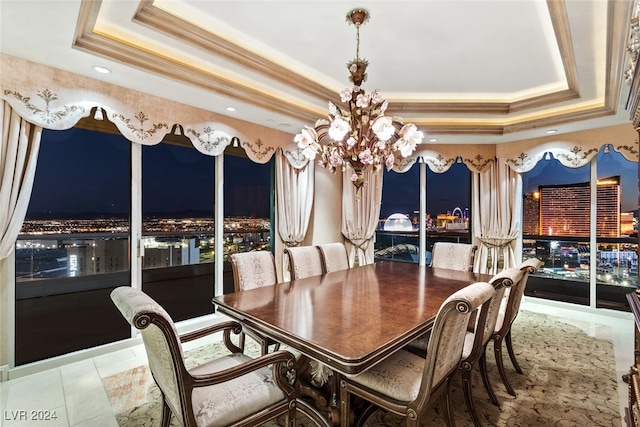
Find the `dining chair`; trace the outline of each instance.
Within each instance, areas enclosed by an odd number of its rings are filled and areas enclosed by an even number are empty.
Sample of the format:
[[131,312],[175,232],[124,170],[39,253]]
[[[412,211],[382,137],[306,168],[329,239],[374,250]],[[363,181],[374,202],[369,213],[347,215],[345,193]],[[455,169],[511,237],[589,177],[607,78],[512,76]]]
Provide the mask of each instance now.
[[442,402],[443,412],[447,425],[451,427],[455,425],[450,408],[450,382],[460,363],[468,323],[472,312],[491,298],[495,292],[493,285],[485,282],[476,282],[450,295],[441,306],[436,316],[427,347],[426,359],[404,349],[395,352],[363,373],[353,376],[342,376],[340,383],[341,425],[349,425],[351,395],[356,396],[369,403],[356,421],[356,426],[363,425],[378,407],[404,417],[407,427],[417,427],[421,416],[426,409],[434,405],[439,397]]
[[524,373],[517,361],[513,349],[511,327],[518,314],[526,286],[529,275],[536,272],[542,265],[541,260],[534,258],[530,258],[523,262],[518,267],[523,273],[521,279],[506,291],[506,302],[504,310],[499,313],[494,332],[491,338],[493,341],[494,352],[497,368],[503,383],[508,393],[513,396],[517,394],[510,384],[507,378],[503,360],[502,343],[505,343],[509,357],[515,369],[520,374]]
[[447,242],[437,242],[433,244],[431,259],[431,267],[451,269],[465,271],[472,271],[473,269],[474,256],[477,247],[471,244]]
[[335,242],[331,243],[317,245],[318,250],[320,251],[322,263],[323,271],[325,273],[342,270],[350,268],[347,250],[343,242]]
[[291,280],[294,280],[323,274],[323,266],[319,250],[314,246],[300,246],[296,247],[289,247],[284,250],[285,256],[288,256],[289,261]]
[[[274,285],[278,282],[277,277],[275,260],[273,254],[269,251],[258,251],[242,252],[230,254],[229,258],[232,268],[234,280],[234,291],[239,292],[264,286],[269,286]],[[266,354],[270,346],[274,345],[274,351],[279,349],[280,344],[272,339],[261,335],[250,329],[246,328],[239,334],[239,347],[244,350],[245,340],[245,334],[248,335],[260,345],[262,354]]]
[[[519,268],[515,267],[503,271],[495,275],[489,282],[495,289],[494,295],[477,310],[472,313],[467,329],[459,368],[461,372],[463,393],[469,414],[475,426],[482,426],[473,402],[471,378],[473,368],[478,361],[484,386],[491,401],[499,407],[499,403],[489,381],[486,364],[485,349],[491,339],[497,320],[505,290],[519,281],[523,273]],[[424,357],[426,355],[430,332],[413,341],[407,346],[407,350]]]
[[[229,338],[231,333],[239,333],[242,325],[233,321],[226,321],[189,333],[179,335],[172,319],[161,306],[142,291],[129,287],[118,287],[111,292],[111,299],[126,320],[140,331],[148,358],[149,368],[154,380],[162,393],[162,412],[161,427],[168,427],[172,415],[182,427],[209,426],[255,426],[284,415],[287,426],[294,427],[296,418],[297,396],[294,386],[295,372],[293,368],[295,361],[293,354],[282,349],[253,359],[242,353],[241,349],[234,345]],[[222,330],[226,346],[230,353],[187,370],[181,344]]]
[[472,317],[466,335],[460,366],[463,392],[468,411],[475,427],[481,427],[482,425],[474,406],[472,390],[472,372],[474,365],[478,362],[484,387],[492,403],[499,406],[499,402],[491,386],[487,370],[485,350],[492,337],[500,311],[500,307],[506,290],[521,280],[523,273],[519,268],[515,267],[504,270],[493,277],[489,282],[494,286],[495,292],[492,298],[483,305],[477,313],[476,318]]

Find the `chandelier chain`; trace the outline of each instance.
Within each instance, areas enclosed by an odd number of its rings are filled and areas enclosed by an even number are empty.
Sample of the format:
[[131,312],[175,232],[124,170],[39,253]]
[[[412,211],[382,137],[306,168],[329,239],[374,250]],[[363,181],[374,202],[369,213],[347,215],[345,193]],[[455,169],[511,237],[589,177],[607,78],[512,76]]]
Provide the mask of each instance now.
[[346,17],[348,23],[356,26],[356,58],[346,63],[350,74],[349,79],[353,86],[340,91],[340,99],[344,107],[339,106],[330,101],[328,119],[318,119],[314,127],[306,126],[294,139],[299,148],[308,159],[314,159],[320,154],[319,164],[335,173],[338,169],[345,172],[349,166],[352,172],[349,178],[358,190],[355,197],[359,197],[359,190],[365,183],[365,172],[372,169],[378,171],[385,165],[388,171],[393,167],[397,156],[404,158],[408,157],[422,141],[425,135],[412,123],[403,124],[401,117],[384,115],[388,102],[382,98],[377,90],[367,93],[361,86],[367,79],[368,61],[360,58],[360,26],[368,21],[369,15],[366,9],[358,8],[350,11]]
[[360,24],[357,24],[356,27],[356,60],[359,61],[359,56],[360,38],[360,31],[359,33],[360,28]]

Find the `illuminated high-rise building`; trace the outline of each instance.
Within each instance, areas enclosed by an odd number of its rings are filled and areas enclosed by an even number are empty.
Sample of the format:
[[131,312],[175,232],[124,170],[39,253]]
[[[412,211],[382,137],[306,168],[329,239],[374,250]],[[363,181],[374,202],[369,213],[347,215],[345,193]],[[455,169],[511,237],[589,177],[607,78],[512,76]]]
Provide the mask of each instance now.
[[[539,186],[540,198],[540,235],[571,236],[588,236],[590,232],[590,185],[587,183]],[[599,237],[620,237],[620,212],[621,200],[620,177],[617,176],[598,180],[597,191],[596,234]]]
[[523,196],[523,219],[522,223],[524,235],[536,235],[540,234],[540,195],[537,191]]

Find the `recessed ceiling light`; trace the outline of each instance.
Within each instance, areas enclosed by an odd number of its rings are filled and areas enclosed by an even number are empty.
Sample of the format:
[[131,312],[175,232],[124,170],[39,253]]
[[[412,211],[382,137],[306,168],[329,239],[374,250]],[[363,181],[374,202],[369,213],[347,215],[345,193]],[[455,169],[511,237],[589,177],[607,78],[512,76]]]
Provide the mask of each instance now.
[[226,110],[230,112],[234,112],[238,110],[234,107],[228,106],[230,107],[226,107]]
[[429,142],[436,142],[439,140],[436,138],[433,138],[429,139]]
[[96,65],[92,68],[97,72],[103,74],[107,74],[111,73],[111,70],[105,67]]
[[549,134],[554,134],[558,132],[557,129],[549,129],[551,130],[547,130],[546,133]]

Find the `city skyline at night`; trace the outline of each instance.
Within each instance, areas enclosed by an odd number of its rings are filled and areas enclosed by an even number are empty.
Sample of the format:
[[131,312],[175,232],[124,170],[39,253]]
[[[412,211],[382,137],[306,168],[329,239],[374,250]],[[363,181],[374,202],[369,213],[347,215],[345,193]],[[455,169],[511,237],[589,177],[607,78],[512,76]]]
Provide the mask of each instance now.
[[[121,136],[73,128],[66,131],[44,131],[39,158],[47,160],[38,162],[27,218],[73,218],[79,215],[128,216],[130,203],[129,142]],[[214,159],[188,147],[161,144],[143,147],[143,216],[168,215],[182,217],[205,215],[214,211]],[[271,164],[255,164],[248,159],[234,156],[225,156],[225,216],[270,217],[269,199],[271,179]],[[452,211],[457,207],[463,210],[469,208],[470,174],[465,165],[455,163],[448,172],[440,174],[427,171],[427,212],[433,216]],[[412,214],[418,209],[419,193],[419,167],[415,165],[406,173],[384,172],[383,195],[380,217],[385,218],[394,213]],[[557,160],[541,160],[532,171],[523,174],[523,193],[527,194],[540,185],[569,184],[588,181],[589,165],[575,169],[563,167]],[[616,160],[617,152],[598,156],[598,176],[620,175],[622,193],[621,212],[628,212],[637,209],[637,163]]]

